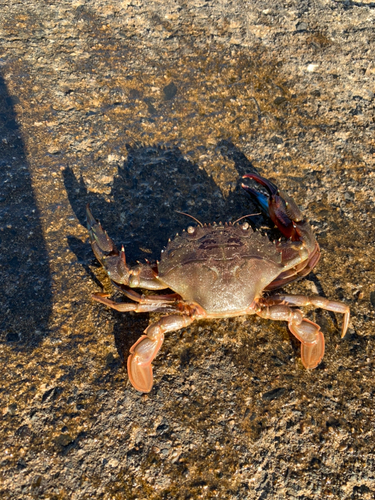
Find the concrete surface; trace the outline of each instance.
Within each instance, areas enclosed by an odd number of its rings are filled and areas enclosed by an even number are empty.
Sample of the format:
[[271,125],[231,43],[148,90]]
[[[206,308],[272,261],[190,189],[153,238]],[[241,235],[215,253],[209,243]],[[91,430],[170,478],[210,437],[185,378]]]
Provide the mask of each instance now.
[[[280,499],[371,499],[375,497],[374,416],[375,235],[374,112],[374,2],[362,1],[202,1],[37,1],[10,2],[0,1],[0,166],[0,193],[2,376],[1,470],[0,497],[6,499]],[[289,293],[315,293],[350,304],[352,317],[348,334],[340,340],[341,317],[319,310],[306,312],[321,325],[327,341],[324,362],[312,372],[302,369],[298,344],[289,334],[286,325],[250,317],[201,322],[168,336],[154,364],[155,386],[148,396],[136,392],[129,383],[123,363],[129,349],[155,315],[120,314],[91,301],[91,294],[111,286],[93,256],[85,227],[84,208],[87,202],[118,245],[124,243],[129,261],[158,258],[167,240],[190,223],[175,210],[189,213],[204,222],[233,220],[256,209],[239,186],[240,175],[255,168],[294,197],[310,220],[322,249],[322,260],[309,278],[285,287]]]

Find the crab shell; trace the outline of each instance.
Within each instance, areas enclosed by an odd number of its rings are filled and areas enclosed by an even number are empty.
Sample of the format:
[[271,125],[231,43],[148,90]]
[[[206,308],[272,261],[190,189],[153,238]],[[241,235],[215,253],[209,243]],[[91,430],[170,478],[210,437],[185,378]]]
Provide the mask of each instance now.
[[282,258],[282,252],[274,243],[257,231],[253,231],[248,222],[241,225],[226,224],[190,227],[180,235],[176,235],[163,252],[158,268],[158,279],[181,296],[186,301],[195,303],[202,307],[209,317],[225,317],[239,315],[249,308],[256,297],[260,296],[265,288],[283,271]]

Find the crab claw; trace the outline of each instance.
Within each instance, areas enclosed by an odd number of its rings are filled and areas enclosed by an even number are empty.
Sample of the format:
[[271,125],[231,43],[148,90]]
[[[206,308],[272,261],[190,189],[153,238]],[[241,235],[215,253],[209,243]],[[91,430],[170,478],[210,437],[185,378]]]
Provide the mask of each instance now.
[[102,227],[99,221],[94,218],[91,212],[89,204],[86,205],[87,224],[92,248],[95,255],[98,260],[107,272],[109,277],[114,281],[118,283],[128,283],[129,277],[129,270],[126,264],[125,254],[124,250],[118,251],[113,241]]
[[261,193],[242,183],[242,188],[246,190],[251,196],[253,196],[260,207],[272,220],[284,236],[294,241],[301,240],[301,233],[297,224],[303,222],[303,217],[301,212],[293,199],[283,192],[279,190],[275,184],[257,174],[246,174],[242,178],[250,178],[265,187],[267,194]]

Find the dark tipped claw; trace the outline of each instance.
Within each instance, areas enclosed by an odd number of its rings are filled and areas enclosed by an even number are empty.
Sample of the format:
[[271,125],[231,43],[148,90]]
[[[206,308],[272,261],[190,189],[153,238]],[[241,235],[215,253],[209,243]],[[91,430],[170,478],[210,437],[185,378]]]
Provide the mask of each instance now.
[[89,205],[86,206],[87,219],[87,224],[92,248],[95,255],[98,260],[107,272],[108,276],[114,281],[119,283],[128,282],[129,275],[129,271],[126,265],[125,253],[123,251],[119,252],[112,240],[103,229],[99,221],[94,218],[91,212]]
[[254,180],[266,188],[270,196],[279,194],[278,193],[278,189],[276,185],[274,184],[269,180],[264,178],[257,174],[246,174],[241,178],[249,178]]
[[90,208],[90,204],[88,203],[86,206],[86,210],[87,226],[89,230],[98,222],[93,216]]
[[302,215],[294,200],[284,193],[280,191],[275,184],[257,174],[247,174],[242,177],[252,179],[266,188],[267,194],[261,193],[243,184],[242,186],[256,201],[260,207],[271,219],[282,233],[286,237],[296,241],[300,240],[300,233],[296,224],[303,221]]
[[[96,255],[99,261],[101,261],[104,255],[114,253],[118,254],[117,249],[112,240],[102,228],[100,222],[93,217],[89,204],[87,204],[86,209],[87,221],[87,225],[89,232],[91,243],[93,247],[95,255]],[[99,252],[100,259],[97,254]]]

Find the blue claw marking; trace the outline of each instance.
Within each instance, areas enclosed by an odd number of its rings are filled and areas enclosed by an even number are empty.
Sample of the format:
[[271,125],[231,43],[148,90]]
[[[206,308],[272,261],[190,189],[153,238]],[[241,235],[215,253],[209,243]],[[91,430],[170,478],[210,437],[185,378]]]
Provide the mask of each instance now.
[[303,216],[293,199],[285,193],[280,192],[275,184],[257,174],[246,174],[242,178],[249,178],[266,188],[267,194],[261,193],[243,184],[241,185],[250,195],[254,197],[261,208],[271,219],[286,238],[290,238],[294,241],[301,241],[301,235],[298,223],[304,224]]
[[269,213],[268,196],[251,188],[244,184],[241,184],[242,188],[248,192],[252,197],[254,197],[257,203],[263,212],[269,217]]

